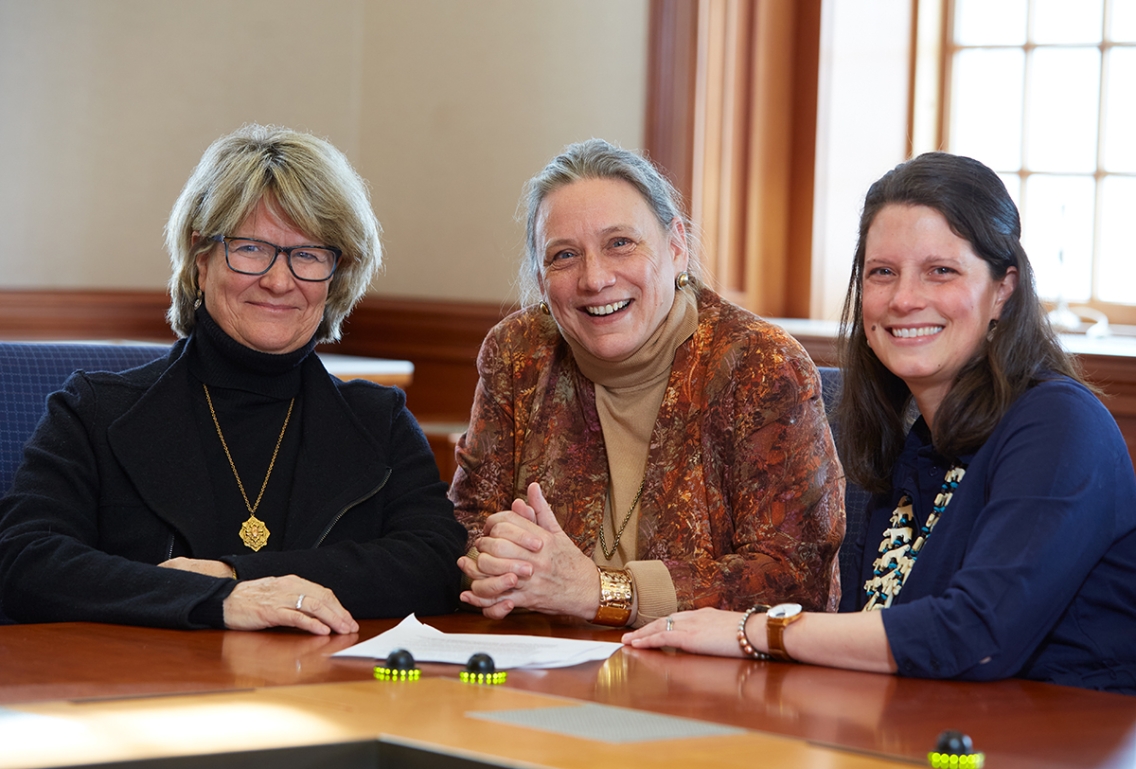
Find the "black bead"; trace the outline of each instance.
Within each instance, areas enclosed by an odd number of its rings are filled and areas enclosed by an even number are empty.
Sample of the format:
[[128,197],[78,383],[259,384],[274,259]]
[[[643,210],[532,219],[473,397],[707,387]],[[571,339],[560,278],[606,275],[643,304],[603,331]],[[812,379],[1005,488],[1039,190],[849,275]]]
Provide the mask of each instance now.
[[952,755],[969,755],[973,753],[973,744],[971,738],[967,735],[958,731],[952,730],[944,730],[938,737],[936,745],[936,752]]
[[475,653],[469,659],[465,670],[470,673],[489,675],[495,673],[495,663],[490,655],[483,653]]
[[407,671],[416,669],[415,661],[411,653],[404,649],[396,649],[389,654],[386,661],[386,668],[390,670]]

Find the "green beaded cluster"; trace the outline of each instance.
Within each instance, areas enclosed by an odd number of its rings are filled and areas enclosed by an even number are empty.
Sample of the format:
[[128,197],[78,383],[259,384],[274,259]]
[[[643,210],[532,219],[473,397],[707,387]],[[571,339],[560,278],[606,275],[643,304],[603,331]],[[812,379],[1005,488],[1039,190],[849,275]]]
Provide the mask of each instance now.
[[501,671],[490,673],[473,673],[466,671],[462,671],[459,675],[461,681],[466,683],[489,684],[500,684],[505,683],[507,676],[507,672]]
[[394,670],[384,667],[374,667],[374,677],[379,680],[390,681],[411,681],[420,679],[421,671],[417,669],[409,670]]
[[961,755],[936,752],[929,752],[928,757],[928,764],[935,769],[981,769],[984,765],[984,753],[977,753]]

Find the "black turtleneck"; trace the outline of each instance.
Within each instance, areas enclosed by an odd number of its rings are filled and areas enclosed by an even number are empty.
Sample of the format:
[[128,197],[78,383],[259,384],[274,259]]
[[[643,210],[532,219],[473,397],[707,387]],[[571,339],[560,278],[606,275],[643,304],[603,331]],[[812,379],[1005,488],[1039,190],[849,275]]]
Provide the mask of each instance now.
[[219,424],[251,505],[255,504],[292,398],[296,399],[264,496],[255,514],[271,532],[263,551],[282,550],[294,472],[301,444],[302,404],[299,397],[302,379],[301,363],[314,349],[315,339],[296,351],[279,355],[260,352],[247,347],[230,338],[201,305],[196,312],[196,323],[187,354],[195,424],[199,432],[216,509],[201,512],[215,522],[212,552],[174,554],[209,559],[252,552],[239,538],[240,527],[250,516],[223,449],[201,385],[207,384]]

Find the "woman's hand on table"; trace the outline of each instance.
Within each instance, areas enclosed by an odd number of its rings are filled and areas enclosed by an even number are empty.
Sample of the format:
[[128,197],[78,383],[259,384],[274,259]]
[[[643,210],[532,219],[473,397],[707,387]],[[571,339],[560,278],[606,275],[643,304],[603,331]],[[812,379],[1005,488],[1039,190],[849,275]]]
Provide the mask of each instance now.
[[[358,631],[358,625],[330,589],[293,575],[282,577],[272,577],[238,582],[223,604],[225,626],[230,629],[256,630],[280,626],[294,627],[319,635],[333,633],[354,633]],[[234,577],[234,570],[222,561],[178,557],[164,562],[158,566],[228,579]]]
[[294,575],[271,577],[238,582],[223,603],[225,627],[236,630],[256,630],[279,626],[292,627],[318,635],[327,635],[333,632],[343,634],[358,632],[358,624],[328,588]]
[[560,527],[538,484],[533,482],[527,490],[527,502],[517,499],[510,510],[498,512],[488,518],[483,527],[484,536],[474,544],[479,552],[477,560],[467,557],[459,558],[459,566],[471,581],[470,589],[461,594],[462,601],[482,609],[485,616],[495,619],[503,618],[517,607],[550,614],[566,614],[591,620],[599,605],[599,576],[595,563],[580,551]]
[[[632,632],[624,634],[621,642],[638,649],[646,649],[668,647],[680,649],[691,653],[738,657],[743,656],[737,638],[737,628],[743,614],[711,608],[703,608],[693,611],[680,612],[656,620]],[[749,623],[751,628],[757,627],[760,623],[756,621]],[[667,629],[668,620],[671,624],[671,630]]]

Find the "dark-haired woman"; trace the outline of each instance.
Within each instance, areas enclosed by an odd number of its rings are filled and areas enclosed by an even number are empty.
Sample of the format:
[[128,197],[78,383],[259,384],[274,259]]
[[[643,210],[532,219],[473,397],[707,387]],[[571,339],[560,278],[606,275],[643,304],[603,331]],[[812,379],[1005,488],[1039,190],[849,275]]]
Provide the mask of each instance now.
[[[708,610],[672,616],[624,637],[636,647],[674,646],[703,653],[759,656],[923,677],[980,680],[1016,677],[1136,694],[1136,476],[1119,429],[1096,397],[1079,380],[1075,364],[1061,349],[1043,314],[1020,238],[1019,214],[997,175],[975,160],[933,152],[902,164],[875,183],[867,194],[843,321],[844,393],[836,417],[841,426],[838,440],[848,477],[875,491],[866,541],[846,543],[862,551],[862,584],[844,597],[839,615],[804,613],[796,606],[757,607],[744,615]],[[909,430],[905,419],[912,402],[920,414]]]

